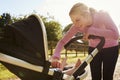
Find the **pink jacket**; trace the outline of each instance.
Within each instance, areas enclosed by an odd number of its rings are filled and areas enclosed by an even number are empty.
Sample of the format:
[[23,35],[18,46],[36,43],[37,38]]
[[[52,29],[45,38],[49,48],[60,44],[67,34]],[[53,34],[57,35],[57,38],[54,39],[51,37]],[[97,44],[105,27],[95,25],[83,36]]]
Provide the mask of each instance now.
[[[79,27],[77,27],[73,25],[71,27],[67,33],[65,35],[58,43],[55,49],[54,55],[52,56],[59,58],[60,58],[60,53],[65,44],[78,32],[87,33],[91,35],[101,36],[105,37],[105,44],[103,48],[106,48],[118,45],[118,42],[119,34],[118,30],[116,26],[112,20],[108,13],[104,12],[99,12],[93,15],[93,23],[90,27],[82,29]],[[99,43],[99,39],[90,39],[89,42],[89,46],[92,47],[97,47],[95,46]]]

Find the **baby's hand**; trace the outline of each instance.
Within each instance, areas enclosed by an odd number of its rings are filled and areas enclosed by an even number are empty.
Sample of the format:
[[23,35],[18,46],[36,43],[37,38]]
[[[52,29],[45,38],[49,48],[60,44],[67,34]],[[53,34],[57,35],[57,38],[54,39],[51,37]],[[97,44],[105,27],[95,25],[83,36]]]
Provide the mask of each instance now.
[[80,66],[81,62],[81,61],[82,60],[78,59],[74,67],[76,68]]

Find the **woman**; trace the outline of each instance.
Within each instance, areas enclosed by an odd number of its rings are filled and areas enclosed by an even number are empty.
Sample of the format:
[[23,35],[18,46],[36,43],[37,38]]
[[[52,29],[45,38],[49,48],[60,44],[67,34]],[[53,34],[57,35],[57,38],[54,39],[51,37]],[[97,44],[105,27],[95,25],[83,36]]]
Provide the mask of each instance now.
[[[60,58],[60,52],[65,44],[78,32],[80,32],[84,33],[84,39],[88,40],[87,39],[88,35],[90,35],[103,36],[105,39],[105,44],[103,48],[95,57],[90,64],[91,73],[92,77],[92,80],[101,80],[103,74],[103,80],[113,80],[113,76],[117,60],[118,56],[118,43],[119,33],[117,28],[115,24],[108,13],[103,11],[96,11],[93,9],[86,6],[86,5],[82,3],[78,3],[74,5],[73,6],[69,13],[71,19],[73,23],[73,24],[69,30],[65,35],[58,43],[55,49],[55,51],[52,57],[51,56],[52,61],[52,63],[51,61],[53,67],[60,67],[61,65],[58,61]],[[89,43],[89,48],[88,53],[90,54],[95,47],[99,42],[99,40],[97,39],[91,40],[90,38]],[[102,70],[102,66],[103,64],[103,68]]]

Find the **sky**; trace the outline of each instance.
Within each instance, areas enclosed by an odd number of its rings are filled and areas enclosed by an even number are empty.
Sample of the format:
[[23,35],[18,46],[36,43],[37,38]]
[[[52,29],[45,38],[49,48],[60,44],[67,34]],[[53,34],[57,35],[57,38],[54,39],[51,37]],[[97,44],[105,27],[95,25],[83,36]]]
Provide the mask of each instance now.
[[3,13],[9,13],[13,16],[20,16],[30,14],[34,12],[36,12],[38,14],[42,15],[46,17],[49,15],[50,16],[54,16],[55,20],[59,22],[63,27],[63,28],[70,23],[71,23],[71,21],[69,15],[69,11],[70,9],[75,3],[80,2],[81,2],[87,5],[87,6],[95,8],[97,10],[104,10],[108,12],[111,16],[116,25],[120,27],[120,5],[119,0],[0,0],[0,16]]

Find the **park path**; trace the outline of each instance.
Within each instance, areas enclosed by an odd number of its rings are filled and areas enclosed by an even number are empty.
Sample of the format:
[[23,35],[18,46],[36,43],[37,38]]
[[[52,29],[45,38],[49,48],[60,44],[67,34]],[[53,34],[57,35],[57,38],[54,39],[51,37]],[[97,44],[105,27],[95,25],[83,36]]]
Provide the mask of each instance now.
[[[115,70],[114,75],[114,79],[112,80],[120,80],[120,54],[119,56]],[[91,75],[89,66],[87,66],[86,69],[87,72],[88,70],[88,76],[83,80],[91,80]]]

